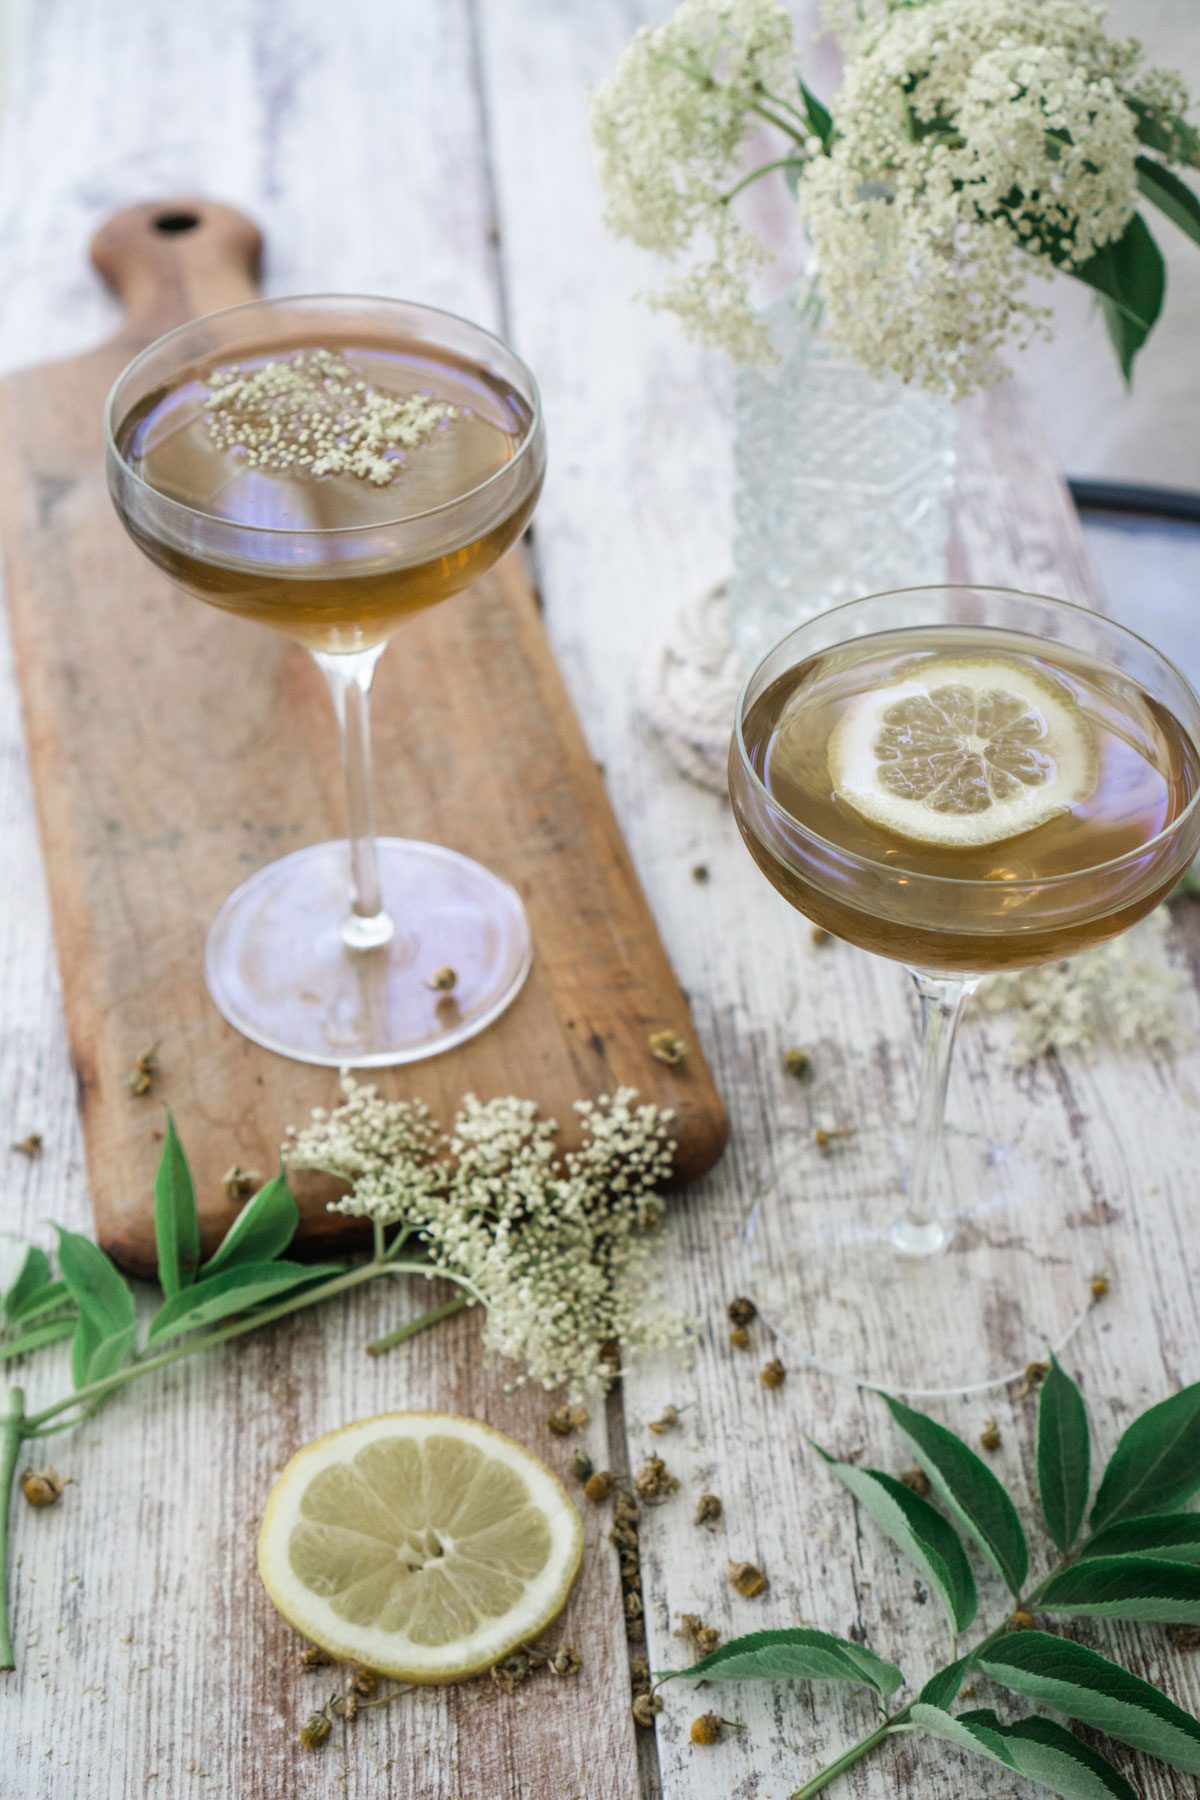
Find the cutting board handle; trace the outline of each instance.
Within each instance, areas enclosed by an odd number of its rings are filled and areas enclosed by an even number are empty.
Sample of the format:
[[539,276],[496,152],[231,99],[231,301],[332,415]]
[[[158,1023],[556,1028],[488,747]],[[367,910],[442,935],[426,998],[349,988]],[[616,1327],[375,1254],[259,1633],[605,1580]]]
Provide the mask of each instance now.
[[133,206],[112,215],[91,239],[91,262],[124,303],[126,318],[121,338],[140,347],[173,327],[203,314],[255,298],[262,245],[261,232],[249,218],[232,208],[198,197],[175,197]]

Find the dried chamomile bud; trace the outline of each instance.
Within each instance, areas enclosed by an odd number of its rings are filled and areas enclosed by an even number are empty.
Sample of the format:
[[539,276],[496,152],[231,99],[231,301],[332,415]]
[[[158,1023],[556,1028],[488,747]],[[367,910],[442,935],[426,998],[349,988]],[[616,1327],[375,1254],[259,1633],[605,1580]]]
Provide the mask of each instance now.
[[1096,1273],[1090,1280],[1090,1290],[1094,1299],[1099,1299],[1107,1295],[1110,1289],[1110,1280],[1104,1273]]
[[1029,1612],[1022,1610],[1017,1610],[1010,1615],[1007,1621],[1007,1629],[1011,1632],[1023,1632],[1035,1629],[1035,1619]]
[[300,1731],[300,1745],[309,1750],[319,1749],[329,1736],[332,1728],[332,1722],[326,1710],[312,1713]]
[[331,1665],[333,1660],[325,1650],[315,1644],[308,1644],[301,1649],[298,1656],[299,1666],[305,1670]]
[[435,969],[430,977],[428,985],[432,991],[445,994],[453,991],[457,982],[457,972],[448,965],[442,965]]
[[647,1728],[652,1727],[655,1718],[663,1709],[663,1701],[658,1695],[646,1690],[634,1698],[632,1706],[633,1717],[638,1725]]
[[572,1470],[577,1480],[585,1484],[593,1474],[594,1466],[590,1457],[581,1447],[576,1447],[572,1454]]
[[991,1452],[1000,1448],[1002,1441],[1001,1434],[997,1422],[993,1417],[986,1420],[979,1440],[981,1447]]
[[650,1504],[660,1504],[677,1491],[680,1485],[679,1479],[670,1472],[661,1457],[653,1456],[646,1460],[633,1477],[633,1486],[639,1498]]
[[764,1386],[770,1388],[778,1388],[784,1383],[787,1371],[779,1359],[773,1359],[763,1366],[761,1373],[761,1381]]
[[729,1562],[729,1580],[734,1589],[744,1597],[753,1597],[761,1593],[767,1585],[765,1575],[751,1562]]
[[813,1072],[812,1060],[808,1052],[799,1046],[792,1046],[783,1053],[783,1065],[786,1072],[796,1080],[803,1081],[810,1079]]
[[56,1504],[67,1485],[73,1481],[73,1476],[61,1477],[53,1467],[42,1471],[27,1471],[21,1478],[21,1491],[27,1503],[36,1508],[44,1508]]
[[723,1511],[722,1502],[719,1497],[714,1494],[705,1492],[699,1496],[695,1518],[695,1524],[700,1525],[712,1524],[720,1519]]
[[659,1436],[667,1430],[677,1427],[680,1422],[680,1413],[674,1405],[668,1404],[659,1419],[648,1422],[648,1429]]
[[550,1413],[547,1418],[547,1424],[552,1431],[560,1435],[567,1435],[580,1428],[589,1421],[590,1415],[583,1406],[572,1404],[565,1404]]
[[693,1721],[690,1728],[690,1739],[693,1743],[707,1746],[715,1743],[720,1739],[722,1721],[714,1714],[710,1712],[700,1716]]
[[676,1032],[670,1029],[663,1029],[651,1033],[648,1040],[651,1057],[670,1066],[678,1066],[684,1062],[686,1054],[686,1046],[682,1037]]
[[929,1481],[924,1471],[917,1464],[899,1474],[899,1481],[913,1493],[920,1497],[925,1496],[929,1490]]
[[757,1309],[755,1303],[749,1297],[737,1296],[728,1303],[727,1315],[733,1327],[746,1327],[757,1317]]
[[588,1499],[595,1502],[602,1502],[609,1497],[612,1487],[612,1475],[607,1471],[595,1471],[585,1480],[584,1489],[585,1494]]
[[550,1665],[556,1676],[569,1677],[575,1675],[581,1667],[581,1658],[573,1646],[564,1644],[555,1652]]
[[749,1347],[751,1340],[749,1331],[745,1327],[737,1326],[731,1330],[730,1337],[731,1346],[738,1349],[745,1349]]

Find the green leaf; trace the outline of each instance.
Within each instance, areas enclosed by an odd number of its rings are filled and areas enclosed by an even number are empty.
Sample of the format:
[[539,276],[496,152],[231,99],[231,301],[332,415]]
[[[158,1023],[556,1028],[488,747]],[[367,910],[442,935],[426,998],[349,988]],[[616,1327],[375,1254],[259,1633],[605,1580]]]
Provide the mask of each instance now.
[[1059,1551],[1067,1552],[1077,1535],[1085,1514],[1090,1482],[1090,1442],[1086,1412],[1080,1391],[1051,1354],[1049,1372],[1042,1384],[1038,1412],[1037,1467],[1041,1506],[1050,1535]]
[[1133,214],[1121,238],[1102,246],[1090,259],[1074,267],[1063,265],[1063,271],[1096,290],[1106,324],[1126,384],[1131,381],[1133,362],[1161,312],[1166,283],[1165,266],[1158,246],[1140,214]]
[[281,1299],[288,1292],[345,1272],[344,1265],[308,1265],[280,1261],[236,1266],[201,1281],[168,1299],[150,1323],[148,1342],[158,1344],[193,1329],[247,1311],[267,1300]]
[[165,1139],[155,1178],[155,1229],[159,1281],[165,1296],[172,1297],[195,1281],[200,1259],[199,1227],[193,1178],[178,1136],[171,1111],[167,1107]]
[[993,1725],[988,1716],[980,1712],[955,1716],[937,1706],[917,1700],[908,1716],[912,1724],[970,1752],[982,1754],[1014,1771],[1019,1768],[1006,1744],[997,1722]]
[[925,1684],[918,1697],[919,1701],[941,1709],[947,1709],[958,1696],[973,1658],[969,1655],[948,1665],[934,1674]]
[[77,1386],[102,1380],[117,1371],[125,1361],[133,1346],[136,1334],[136,1327],[133,1323],[99,1340],[90,1349],[82,1382],[76,1382]]
[[49,1258],[37,1245],[29,1244],[16,1275],[3,1297],[3,1314],[11,1322],[19,1316],[22,1305],[32,1299],[38,1290],[49,1284],[51,1279]]
[[202,1269],[201,1277],[212,1276],[230,1267],[276,1260],[291,1241],[299,1222],[298,1208],[282,1172],[265,1184],[246,1204],[231,1224],[218,1248]]
[[69,1302],[70,1296],[65,1281],[54,1279],[30,1293],[23,1303],[10,1314],[10,1324],[23,1324],[50,1311],[58,1309]]
[[977,1596],[971,1570],[958,1534],[931,1505],[886,1473],[839,1462],[813,1443],[819,1454],[890,1539],[920,1571],[941,1600],[957,1633],[971,1624],[977,1609]]
[[1098,1557],[1145,1555],[1185,1564],[1200,1564],[1200,1514],[1168,1513],[1118,1521],[1086,1540],[1077,1553],[1081,1562]]
[[969,1751],[980,1753],[1045,1785],[1066,1800],[1138,1800],[1136,1791],[1113,1765],[1063,1727],[1047,1719],[1035,1717],[1003,1724],[992,1709],[978,1709],[952,1717],[949,1713],[919,1702],[910,1715],[913,1723]]
[[1139,142],[1174,161],[1179,161],[1195,166],[1200,164],[1200,134],[1183,118],[1176,114],[1168,114],[1165,118],[1161,112],[1136,96],[1125,94],[1125,102],[1136,118],[1136,135]]
[[73,1333],[76,1327],[76,1316],[73,1312],[70,1317],[54,1320],[32,1328],[3,1342],[0,1346],[0,1362],[6,1362],[50,1344],[60,1341]]
[[1131,1516],[1175,1510],[1200,1489],[1200,1383],[1193,1384],[1144,1412],[1125,1431],[1108,1463],[1089,1519],[1094,1529]]
[[[88,1371],[104,1345],[127,1337],[132,1345],[135,1320],[132,1290],[107,1256],[93,1241],[57,1226],[59,1264],[68,1293],[80,1310],[71,1351],[73,1383],[77,1389],[93,1378]],[[110,1360],[111,1350],[101,1361]]]
[[829,111],[808,87],[802,79],[798,79],[798,86],[807,119],[813,135],[820,139],[824,151],[828,153],[835,134],[834,121]]
[[1160,1558],[1127,1555],[1115,1557],[1093,1557],[1052,1575],[1039,1591],[1037,1610],[1083,1616],[1200,1624],[1200,1568]]
[[952,1431],[888,1395],[882,1394],[897,1426],[932,1485],[959,1525],[976,1541],[984,1555],[1015,1596],[1019,1595],[1028,1571],[1028,1552],[1024,1533],[1014,1505],[996,1477],[972,1450]]
[[1190,1774],[1200,1774],[1200,1722],[1147,1683],[1085,1646],[1041,1632],[1016,1632],[978,1653],[976,1663],[984,1673],[1023,1697],[1052,1708],[1125,1743],[1153,1755]]
[[1172,172],[1159,163],[1140,155],[1136,160],[1138,186],[1141,193],[1194,241],[1200,244],[1200,200],[1192,190]]
[[785,1628],[752,1633],[728,1642],[686,1669],[668,1672],[672,1678],[714,1680],[837,1680],[868,1686],[885,1698],[902,1685],[904,1678],[900,1670],[887,1664],[863,1647],[815,1629]]

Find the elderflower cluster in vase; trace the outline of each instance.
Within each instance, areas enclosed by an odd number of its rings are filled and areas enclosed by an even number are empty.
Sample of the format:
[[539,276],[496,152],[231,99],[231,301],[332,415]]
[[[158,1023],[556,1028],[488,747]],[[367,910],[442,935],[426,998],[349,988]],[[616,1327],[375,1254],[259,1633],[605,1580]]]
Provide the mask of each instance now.
[[[945,508],[953,474],[954,403],[1007,373],[1001,354],[1048,330],[1049,311],[1029,292],[1030,277],[1064,274],[1092,288],[1126,379],[1164,303],[1163,258],[1139,206],[1145,201],[1200,243],[1200,202],[1170,165],[1200,167],[1200,137],[1187,121],[1188,96],[1177,76],[1144,68],[1140,45],[1105,33],[1102,9],[1079,0],[853,0],[826,10],[844,57],[843,83],[827,109],[805,83],[789,17],[777,0],[685,0],[668,22],[636,33],[613,78],[592,97],[592,133],[609,226],[681,268],[650,303],[675,312],[686,332],[745,363],[738,392],[736,570],[731,593],[733,654],[708,651],[709,697],[686,669],[696,620],[685,620],[659,677],[664,721],[686,729],[688,706],[696,711],[684,766],[703,773],[710,737],[717,781],[729,687],[769,643],[805,617],[850,595],[944,579]],[[768,251],[736,211],[740,194],[760,177],[781,169],[793,192],[810,264],[797,293],[760,316],[750,290]]]

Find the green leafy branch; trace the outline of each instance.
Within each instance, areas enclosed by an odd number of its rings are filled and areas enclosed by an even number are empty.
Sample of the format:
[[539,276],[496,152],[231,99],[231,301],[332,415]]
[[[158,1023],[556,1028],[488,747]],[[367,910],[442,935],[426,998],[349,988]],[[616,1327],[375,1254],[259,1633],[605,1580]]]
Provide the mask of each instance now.
[[[6,1334],[0,1341],[0,1362],[9,1362],[69,1337],[72,1392],[35,1412],[26,1412],[23,1389],[12,1387],[0,1416],[0,1672],[14,1669],[7,1604],[7,1543],[14,1476],[22,1444],[72,1426],[102,1405],[125,1385],[182,1359],[382,1277],[434,1273],[457,1284],[463,1293],[367,1346],[377,1354],[481,1298],[470,1282],[421,1257],[414,1227],[399,1224],[391,1234],[376,1223],[373,1254],[363,1264],[306,1264],[284,1259],[299,1222],[298,1208],[282,1173],[264,1185],[242,1209],[211,1258],[201,1261],[200,1232],[193,1178],[169,1111],[166,1137],[155,1180],[155,1229],[159,1280],[164,1296],[139,1349],[133,1290],[104,1251],[86,1237],[57,1226],[57,1278],[45,1251],[30,1244],[0,1303]],[[415,1234],[417,1255],[399,1259]]]
[[[1052,1357],[1038,1403],[1037,1476],[1043,1521],[1061,1559],[1030,1591],[1028,1542],[1016,1508],[996,1476],[955,1433],[890,1396],[882,1395],[901,1437],[924,1471],[942,1510],[881,1470],[858,1467],[812,1447],[939,1598],[951,1627],[952,1660],[929,1677],[914,1698],[889,1713],[890,1698],[905,1684],[902,1671],[862,1646],[813,1629],[764,1630],[729,1642],[686,1669],[662,1673],[660,1681],[831,1680],[864,1686],[874,1695],[882,1717],[876,1728],[796,1789],[790,1800],[811,1800],[856,1763],[902,1733],[925,1732],[1036,1781],[1067,1800],[1138,1800],[1134,1787],[1108,1759],[1061,1724],[1040,1714],[1004,1720],[991,1708],[951,1711],[969,1677],[983,1676],[1021,1700],[1045,1707],[1188,1774],[1200,1775],[1200,1722],[1150,1684],[1091,1648],[1035,1628],[1032,1613],[1200,1625],[1200,1514],[1177,1510],[1200,1490],[1200,1382],[1151,1408],[1128,1426],[1104,1470],[1081,1542],[1091,1483],[1091,1445],[1085,1406],[1078,1387]],[[958,1640],[975,1622],[979,1601],[964,1536],[1003,1581],[1013,1599],[1012,1612],[962,1656]]]

